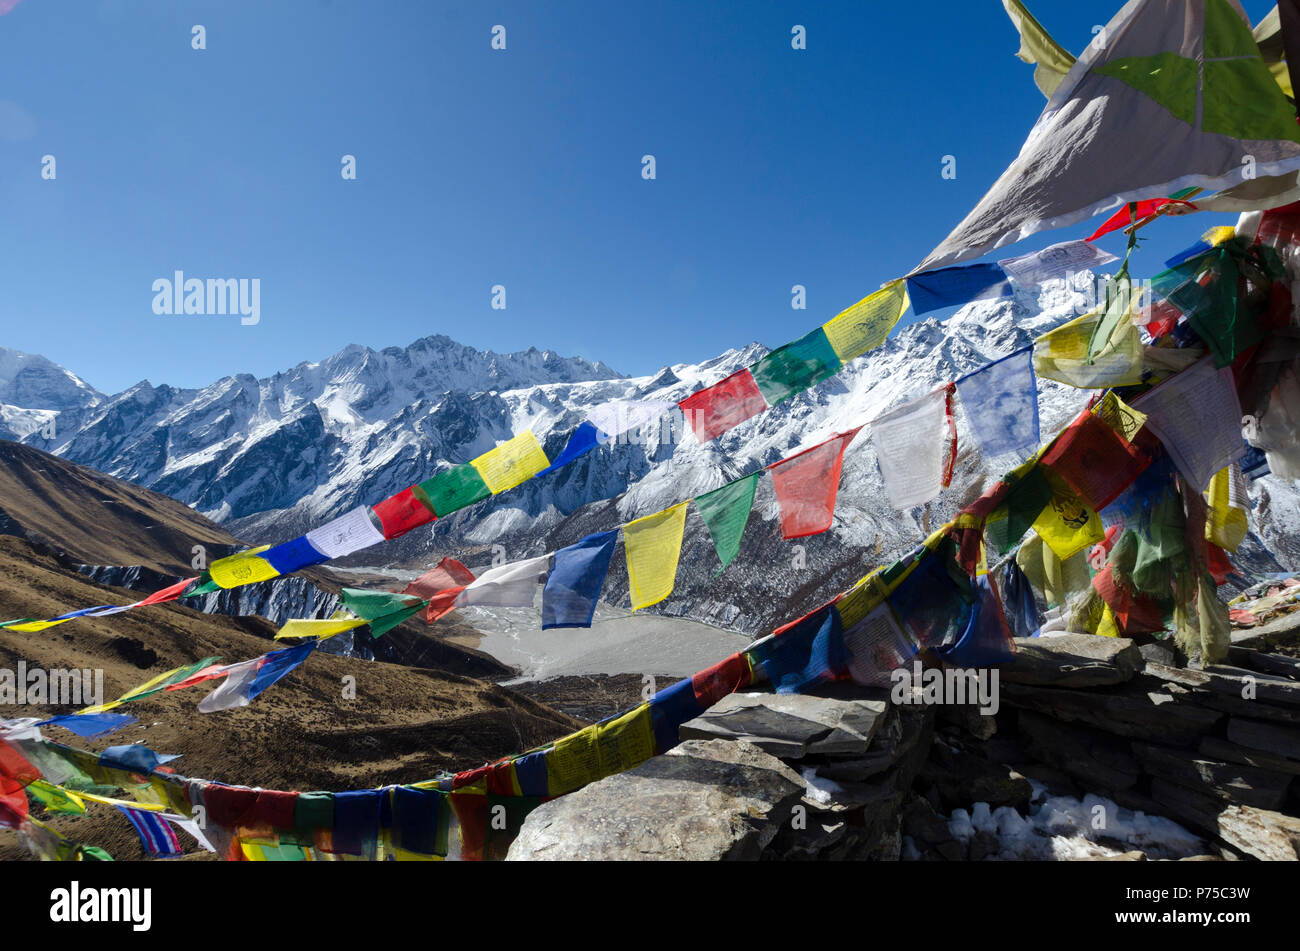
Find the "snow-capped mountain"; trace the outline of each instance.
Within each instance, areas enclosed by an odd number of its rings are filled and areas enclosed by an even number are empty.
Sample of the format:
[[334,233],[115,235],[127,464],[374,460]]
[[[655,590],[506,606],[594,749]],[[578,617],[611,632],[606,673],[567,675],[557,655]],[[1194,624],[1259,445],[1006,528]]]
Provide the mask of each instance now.
[[42,430],[49,432],[49,423],[61,414],[71,433],[85,412],[101,403],[105,397],[74,374],[43,357],[0,347],[0,437],[17,441]]
[[[506,355],[477,351],[442,337],[428,337],[405,348],[350,347],[319,363],[305,363],[267,379],[233,375],[197,391],[141,383],[111,398],[94,394],[60,412],[55,440],[30,431],[23,441],[183,500],[251,543],[274,543],[291,537],[361,503],[373,504],[448,465],[468,460],[523,429],[532,429],[552,459],[591,408],[614,399],[676,401],[757,359],[767,350],[756,343],[697,365],[678,364],[643,377],[623,378],[605,365],[534,350]],[[557,471],[352,557],[352,564],[421,566],[453,554],[472,566],[543,553],[692,497],[844,431],[1025,345],[1036,336],[1086,309],[1091,275],[1080,274],[1069,284],[1047,285],[1040,295],[971,303],[943,322],[928,318],[903,329],[823,383],[770,409],[704,446],[685,430],[679,411],[658,432],[598,449]],[[762,479],[741,554],[719,578],[712,543],[700,518],[690,514],[675,594],[655,610],[704,619],[756,634],[835,595],[871,568],[909,548],[1019,460],[982,458],[958,400],[959,455],[952,487],[931,505],[899,513],[887,501],[867,427],[847,449],[833,528],[820,536],[785,543],[769,479]],[[1266,478],[1251,489],[1268,520],[1259,533],[1288,567],[1300,558],[1294,526],[1276,514],[1300,510],[1295,484]],[[1074,416],[1085,403],[1088,393],[1040,379],[1039,405],[1044,438]],[[605,585],[606,600],[625,598],[627,581],[619,553]]]

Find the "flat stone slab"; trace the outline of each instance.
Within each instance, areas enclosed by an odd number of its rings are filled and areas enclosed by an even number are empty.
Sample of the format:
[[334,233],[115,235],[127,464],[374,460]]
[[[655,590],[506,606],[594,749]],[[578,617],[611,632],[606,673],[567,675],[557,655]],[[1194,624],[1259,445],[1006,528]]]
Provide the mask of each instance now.
[[507,860],[689,860],[693,861],[756,860],[788,820],[806,787],[797,773],[748,742],[731,740],[687,740],[665,755],[654,758],[629,771],[611,776],[544,804],[529,814],[507,855]]
[[835,757],[860,757],[867,753],[878,730],[889,714],[889,704],[879,700],[844,700],[798,694],[745,693],[728,695],[700,716],[682,725],[679,732],[681,739],[713,739],[746,740],[766,752],[784,759],[801,759],[808,754]]
[[1061,689],[1009,683],[1001,688],[1003,702],[1024,709],[1030,709],[1049,717],[1087,724],[1112,734],[1167,743],[1191,745],[1208,732],[1224,717],[1222,713],[1178,699],[1168,692],[1134,689],[1121,693]]
[[1015,639],[1016,655],[1013,663],[1000,668],[1002,680],[1015,683],[1060,687],[1095,687],[1122,683],[1132,678],[1145,662],[1137,645],[1130,639],[1105,637],[1086,634],[1067,634],[1058,636]]

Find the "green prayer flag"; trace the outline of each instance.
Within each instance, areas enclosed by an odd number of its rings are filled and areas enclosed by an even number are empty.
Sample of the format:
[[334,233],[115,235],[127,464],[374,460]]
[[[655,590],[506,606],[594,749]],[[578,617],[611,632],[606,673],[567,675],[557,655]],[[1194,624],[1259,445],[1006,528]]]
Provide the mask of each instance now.
[[489,496],[491,492],[476,468],[471,463],[464,463],[438,473],[414,488],[414,493],[419,501],[433,511],[440,518]]
[[986,523],[986,531],[989,542],[1000,554],[1005,554],[1018,544],[1044,509],[1052,501],[1052,489],[1036,465],[1028,471],[1009,491],[1003,504],[991,514]]
[[376,590],[345,588],[341,592],[344,604],[355,616],[368,620],[372,637],[378,638],[428,605],[428,601],[412,595]]
[[759,475],[757,472],[696,498],[695,504],[708,529],[722,565],[715,574],[720,574],[738,553],[742,536],[750,514]]
[[843,365],[832,346],[823,327],[819,327],[797,340],[774,350],[751,367],[750,371],[760,391],[769,405],[774,405],[812,386],[836,373]]
[[295,802],[294,817],[295,829],[304,830],[333,827],[334,815],[333,794],[329,792],[315,791],[300,793]]

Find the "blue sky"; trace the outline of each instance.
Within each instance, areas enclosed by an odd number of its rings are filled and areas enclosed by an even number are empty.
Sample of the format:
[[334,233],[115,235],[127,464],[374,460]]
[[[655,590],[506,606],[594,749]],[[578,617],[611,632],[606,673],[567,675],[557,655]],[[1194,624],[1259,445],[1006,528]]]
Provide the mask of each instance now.
[[[20,0],[0,21],[0,345],[45,355],[110,393],[142,380],[195,387],[235,371],[266,375],[358,342],[378,349],[441,333],[478,348],[511,351],[534,346],[598,360],[631,375],[702,359],[755,339],[773,347],[796,337],[919,262],[965,214],[1015,155],[1044,103],[999,2],[948,2],[932,15],[906,4],[802,2],[455,2]],[[155,316],[151,282],[179,270],[198,278],[260,278],[262,319],[253,327],[228,317]],[[1119,7],[1118,0],[1031,0],[1029,7],[1064,46],[1078,52]],[[1150,227],[1132,271],[1146,277],[1205,229],[1234,219],[1203,214]],[[1081,227],[1022,242],[1015,253],[1090,233]],[[790,309],[791,285],[807,286],[807,311]],[[790,49],[794,24],[807,27],[807,50]],[[655,155],[657,180],[641,179],[641,156]],[[41,180],[41,158],[55,155],[58,179]],[[356,156],[357,180],[340,177],[342,155]],[[1253,23],[1271,8],[1269,0],[1246,0]],[[193,24],[206,27],[206,50],[191,49]],[[957,158],[956,180],[940,177],[942,156]],[[495,24],[506,26],[506,50],[490,48]],[[490,308],[495,284],[506,287],[506,310]]]

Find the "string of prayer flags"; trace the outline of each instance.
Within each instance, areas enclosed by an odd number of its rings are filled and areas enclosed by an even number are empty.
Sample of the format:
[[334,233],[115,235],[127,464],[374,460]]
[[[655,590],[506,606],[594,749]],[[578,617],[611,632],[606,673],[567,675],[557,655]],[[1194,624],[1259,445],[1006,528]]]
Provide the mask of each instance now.
[[307,656],[317,647],[317,640],[309,640],[300,645],[272,651],[258,658],[226,667],[226,680],[222,685],[202,699],[197,707],[200,713],[208,713],[246,706],[259,695],[306,660]]
[[906,282],[899,278],[842,311],[822,326],[831,347],[841,362],[845,364],[860,355],[881,345],[909,306]]
[[1242,456],[1245,451],[1241,429],[1242,412],[1231,368],[1216,369],[1211,358],[1207,357],[1132,400],[1133,408],[1147,415],[1146,425],[1161,441],[1177,467],[1197,493],[1204,491],[1214,474]]
[[[222,658],[213,656],[165,672],[128,691],[115,700],[100,705],[87,707],[68,717],[83,717],[103,714],[127,702],[144,698],[163,691],[172,685],[181,683],[197,672],[211,666]],[[68,722],[58,723],[81,735],[98,735],[83,733]],[[51,722],[65,719],[60,717]]]
[[955,454],[955,426],[951,412],[952,383],[877,418],[869,426],[888,496],[892,505],[901,511],[924,503],[936,497],[950,483]]
[[695,505],[708,530],[721,564],[715,575],[720,574],[739,553],[741,539],[751,513],[759,473],[757,472],[695,498]]
[[638,610],[660,602],[669,596],[673,590],[684,531],[686,513],[689,502],[683,502],[661,512],[634,520],[623,526],[632,610]]
[[533,605],[538,584],[549,565],[550,555],[546,555],[505,564],[491,568],[481,574],[457,595],[455,601],[455,606],[529,607]]
[[801,338],[773,350],[749,368],[753,378],[768,406],[773,406],[809,388],[836,373],[842,366],[842,362],[831,345],[824,328],[818,327]]
[[473,573],[462,563],[450,557],[444,557],[434,568],[414,580],[404,589],[403,594],[413,595],[429,602],[422,617],[426,623],[432,623],[455,608],[456,598],[464,587],[475,580]]
[[[1112,325],[1110,335],[1103,339],[1096,336],[1096,331],[1108,314],[1105,304],[1037,338],[1034,343],[1034,368],[1037,375],[1079,388],[1093,389],[1141,383],[1143,378],[1143,349],[1137,327],[1129,320],[1119,320]],[[1090,350],[1093,346],[1095,351],[1090,359]]]
[[591,627],[594,611],[617,543],[618,531],[614,530],[587,536],[573,545],[558,549],[555,553],[554,566],[548,576],[543,590],[542,605],[542,628]]
[[745,367],[713,385],[689,395],[678,404],[700,443],[706,443],[766,409],[767,404],[750,370]]
[[145,851],[151,858],[173,858],[185,854],[179,839],[169,823],[155,813],[120,805],[117,807],[129,821],[139,836]]
[[1025,347],[956,380],[956,386],[973,432],[984,454],[990,457],[1033,450],[1040,444],[1040,435],[1036,379],[1034,373],[1032,347]]
[[353,614],[369,623],[372,637],[379,637],[418,612],[427,608],[429,601],[414,595],[343,587],[341,594],[344,604]]
[[1091,509],[1100,511],[1116,499],[1150,463],[1150,458],[1137,446],[1125,439],[1101,418],[1085,409],[1053,442],[1040,458],[1040,465],[1056,474],[1073,488]]
[[859,431],[860,427],[835,436],[816,446],[769,466],[781,515],[783,537],[787,540],[818,534],[827,530],[831,525],[841,472],[844,449]]
[[383,541],[383,535],[375,525],[367,506],[360,506],[322,526],[307,533],[305,537],[310,545],[330,559],[339,558]]
[[914,313],[918,316],[943,308],[963,305],[972,301],[1010,298],[1015,294],[1006,272],[996,263],[982,263],[940,269],[923,273],[906,278],[907,292]]

